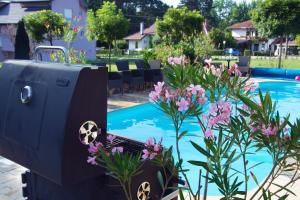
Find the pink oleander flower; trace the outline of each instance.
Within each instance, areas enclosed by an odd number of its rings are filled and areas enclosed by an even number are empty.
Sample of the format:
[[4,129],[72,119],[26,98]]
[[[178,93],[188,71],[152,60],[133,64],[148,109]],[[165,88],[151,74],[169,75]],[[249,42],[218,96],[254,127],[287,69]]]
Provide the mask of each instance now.
[[189,101],[188,101],[183,98],[181,98],[181,100],[176,102],[176,104],[178,107],[178,111],[183,112],[188,110],[189,106]]
[[146,149],[144,149],[143,152],[142,159],[147,160],[145,159],[153,160],[157,155],[157,153],[153,152],[152,153],[150,152]]
[[180,65],[185,63],[186,61],[184,56],[179,56],[181,57],[169,57],[167,61],[170,65]]
[[95,156],[91,157],[90,155],[87,160],[87,163],[94,165],[97,165],[96,158]]
[[214,137],[213,134],[212,130],[211,129],[207,129],[209,130],[206,130],[204,134],[205,136],[205,138],[210,139],[212,139]]
[[156,140],[151,137],[147,140],[146,139],[145,145],[144,143],[145,149],[142,151],[143,153],[142,157],[144,160],[148,159],[152,160],[153,159],[158,155],[161,154],[162,150],[162,144],[161,146],[162,140],[162,138],[157,144]]
[[262,127],[262,133],[266,136],[275,136],[277,134],[278,128],[277,127],[273,127],[269,125],[267,128],[264,124]]
[[154,102],[158,100],[159,100],[159,98],[160,94],[159,94],[155,91],[151,91],[149,95],[150,101],[150,102]]
[[149,147],[154,145],[153,140],[153,138],[151,137],[147,139],[144,145],[146,146],[144,147]]
[[160,94],[162,91],[165,83],[163,82],[156,82],[158,83],[154,85],[155,91],[157,94]]
[[231,104],[228,102],[223,101],[221,100],[220,102],[214,103],[210,105],[209,114],[209,115],[205,117],[206,119],[208,128],[212,128],[214,126],[218,124],[228,124],[230,120],[231,108]]
[[198,94],[196,93],[204,94],[205,92],[205,91],[200,85],[196,85],[192,84],[186,89],[189,91],[194,95]]
[[198,104],[202,104],[200,105],[206,104],[207,100],[207,98],[205,97],[198,97],[197,100]]
[[237,64],[235,64],[231,66],[228,72],[231,74],[235,74],[237,76],[241,76],[242,74],[239,69]]
[[110,134],[107,136],[107,140],[112,144],[116,137],[115,135],[110,135]]
[[210,59],[205,59],[204,62],[210,66],[212,62],[212,61],[211,57]]
[[249,92],[254,92],[258,87],[258,83],[255,81],[251,79],[249,80],[245,83],[244,89],[246,92],[251,91]]
[[174,59],[173,60],[175,64],[180,65],[183,63],[183,57],[181,56],[179,57],[174,57]]
[[167,101],[168,102],[173,100],[174,98],[174,94],[171,93],[167,90],[165,90],[165,97]]
[[124,151],[123,147],[114,147],[113,146],[112,151],[113,156],[115,153],[123,153],[123,149]]
[[170,65],[174,65],[175,63],[174,62],[174,58],[173,57],[169,57],[168,60],[167,60]]
[[88,151],[90,154],[94,154],[98,152],[99,150],[99,148],[103,147],[103,144],[100,142],[96,142],[95,144],[93,143],[89,144],[89,147]]

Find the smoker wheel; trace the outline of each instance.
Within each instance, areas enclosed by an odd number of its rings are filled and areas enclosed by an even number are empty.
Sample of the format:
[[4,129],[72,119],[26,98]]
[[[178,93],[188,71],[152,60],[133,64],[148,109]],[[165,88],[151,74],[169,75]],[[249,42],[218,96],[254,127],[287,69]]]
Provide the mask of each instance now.
[[137,192],[137,196],[138,200],[148,200],[150,195],[150,189],[151,191],[150,183],[148,182],[143,182],[139,187]]

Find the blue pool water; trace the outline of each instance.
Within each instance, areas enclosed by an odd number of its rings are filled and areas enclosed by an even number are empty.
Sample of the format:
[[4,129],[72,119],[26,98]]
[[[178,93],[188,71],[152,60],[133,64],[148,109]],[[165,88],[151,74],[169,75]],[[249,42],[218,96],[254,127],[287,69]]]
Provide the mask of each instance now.
[[[151,104],[149,103],[129,108],[111,112],[108,115],[108,132],[145,142],[144,141],[150,137],[154,137],[158,139],[163,138],[163,145],[168,147],[175,144],[175,138],[174,129],[170,120],[160,111]],[[284,81],[279,82],[264,82],[260,83],[260,89],[264,92],[270,91],[272,98],[278,102],[278,109],[282,115],[285,114],[291,113],[291,119],[295,120],[296,117],[300,117],[300,83]],[[265,152],[257,152],[253,155],[249,156],[249,167],[263,161],[265,163],[257,167],[252,172],[257,176],[258,181],[262,181],[269,172],[272,166],[271,159],[267,156]],[[205,161],[205,158],[198,153],[190,144],[190,140],[192,140],[204,147],[203,139],[202,137],[190,136],[184,138],[180,144],[183,160],[200,160]],[[184,167],[189,169],[188,175],[190,178],[193,189],[196,189],[198,181],[199,168],[186,163],[185,163]],[[191,135],[202,135],[195,120],[191,119],[183,125],[182,130],[188,130]],[[208,194],[212,196],[216,196],[220,194],[215,185],[211,184],[209,186]],[[242,164],[241,160],[234,164],[233,168],[241,170]],[[249,184],[249,189],[253,189],[257,186],[251,178]]]

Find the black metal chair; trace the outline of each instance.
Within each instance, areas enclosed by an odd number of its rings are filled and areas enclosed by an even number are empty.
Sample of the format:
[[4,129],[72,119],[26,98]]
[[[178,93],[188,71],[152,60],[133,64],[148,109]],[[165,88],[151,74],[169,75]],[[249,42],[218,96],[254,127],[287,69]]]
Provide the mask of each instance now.
[[[124,90],[123,86],[124,86],[123,80],[123,76],[121,72],[108,72],[108,88],[109,90],[114,89],[119,89],[123,96]],[[107,67],[107,63],[100,61],[96,61],[98,62],[94,62],[93,64],[99,67]]]
[[123,81],[129,85],[129,87],[139,86],[143,86],[144,84],[144,70],[140,69],[132,70],[129,69],[129,62],[126,60],[122,60],[120,61],[116,61],[116,64],[119,72],[122,72],[123,76]]
[[146,75],[149,77],[147,77],[147,81],[145,82],[151,82],[155,84],[158,82],[164,81],[163,80],[163,74],[161,68],[161,64],[159,60],[150,60],[149,63],[150,68],[148,74],[150,75]]

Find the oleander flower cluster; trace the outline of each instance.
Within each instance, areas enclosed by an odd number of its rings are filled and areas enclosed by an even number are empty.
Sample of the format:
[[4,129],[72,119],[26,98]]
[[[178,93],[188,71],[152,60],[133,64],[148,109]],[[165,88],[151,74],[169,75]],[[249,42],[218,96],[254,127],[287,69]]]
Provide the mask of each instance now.
[[117,153],[123,153],[123,148],[124,147],[115,145],[114,142],[116,138],[117,137],[113,135],[109,135],[108,134],[107,139],[108,144],[106,148],[101,142],[94,142],[89,144],[89,146],[88,151],[90,155],[88,157],[87,162],[93,165],[97,165],[97,158],[102,156],[100,151],[105,152],[105,153],[107,156],[116,154]]
[[169,63],[167,64],[174,65],[181,65],[187,63],[187,58],[185,56],[182,56],[178,57],[169,57],[167,61]]
[[207,115],[203,115],[203,119],[206,123],[206,130],[204,134],[206,138],[210,138],[211,139],[214,137],[213,132],[213,128],[215,128],[222,124],[223,125],[228,125],[230,121],[230,117],[232,108],[231,109],[231,104],[232,103],[221,100],[219,101],[211,104]]
[[251,79],[250,79],[247,81],[246,82],[244,86],[244,91],[247,92],[253,92],[258,88],[258,84],[255,80]]
[[150,100],[152,102],[160,104],[162,102],[167,104],[171,106],[171,105],[175,105],[176,106],[178,111],[183,113],[184,112],[185,112],[191,108],[195,108],[199,106],[200,105],[206,104],[207,100],[206,96],[205,95],[205,90],[199,85],[195,85],[191,84],[191,85],[184,89],[177,88],[175,91],[171,89],[166,87],[164,82],[158,82],[154,87],[155,90],[153,91],[149,94]]
[[163,149],[162,144],[162,137],[161,139],[158,143],[155,138],[150,137],[144,144],[145,148],[142,152],[143,152],[142,157],[145,161],[147,159],[152,160],[157,156],[161,154]]

